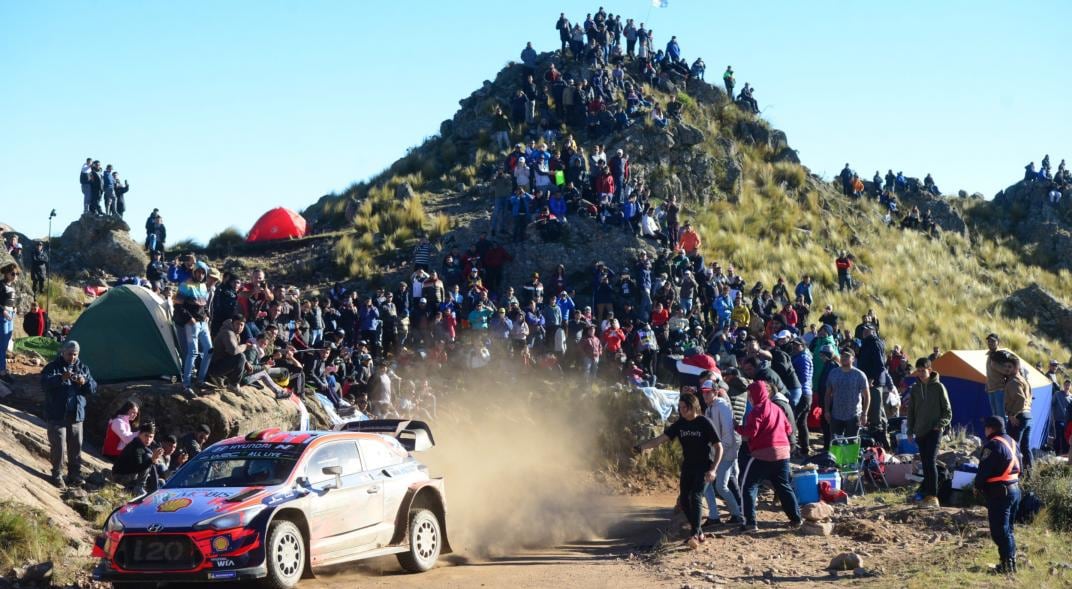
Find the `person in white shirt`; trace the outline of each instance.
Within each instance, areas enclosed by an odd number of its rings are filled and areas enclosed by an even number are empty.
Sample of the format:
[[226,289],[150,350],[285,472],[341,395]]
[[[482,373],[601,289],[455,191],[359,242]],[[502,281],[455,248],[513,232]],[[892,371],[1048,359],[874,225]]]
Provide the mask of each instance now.
[[[708,524],[722,523],[739,524],[744,522],[739,500],[729,488],[729,482],[738,480],[738,454],[741,444],[740,435],[736,432],[733,411],[727,396],[727,384],[719,376],[713,380],[707,380],[700,386],[706,406],[705,417],[711,421],[723,446],[722,458],[716,468],[716,480],[705,487],[705,495],[709,507]],[[715,497],[716,493],[721,497],[730,513],[731,518],[727,523],[720,520]]]

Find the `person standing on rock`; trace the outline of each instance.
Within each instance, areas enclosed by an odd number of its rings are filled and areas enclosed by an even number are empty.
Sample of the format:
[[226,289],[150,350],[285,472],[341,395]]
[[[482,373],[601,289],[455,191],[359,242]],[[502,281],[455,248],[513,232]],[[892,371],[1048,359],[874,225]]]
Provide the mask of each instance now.
[[115,180],[113,173],[113,167],[110,163],[106,167],[101,176],[102,188],[104,196],[105,210],[105,214],[112,216],[116,216],[116,203]]
[[997,574],[1013,574],[1017,573],[1016,556],[1016,547],[1013,524],[1021,499],[1021,491],[1018,483],[1021,471],[1021,456],[1014,439],[1006,434],[1004,421],[1000,417],[992,416],[986,419],[984,429],[987,440],[983,447],[978,469],[973,486],[985,495],[987,507],[990,534],[998,549],[1000,562],[992,571]]
[[[88,367],[79,360],[80,346],[76,340],[67,340],[62,346],[58,357],[44,367],[41,376],[45,400],[43,416],[46,422],[48,440],[50,445],[51,482],[61,489],[67,484],[78,487],[82,484],[81,469],[81,456],[83,437],[83,424],[87,399],[97,393],[97,383],[93,378]],[[67,480],[61,477],[65,447],[67,458]]]
[[989,333],[986,338],[987,347],[986,380],[986,389],[990,403],[991,415],[1000,417],[1004,417],[1004,391],[1006,376],[1002,372],[996,358],[1000,356],[999,352],[1013,354],[1008,349],[1000,347],[1000,337],[995,333]]
[[188,397],[196,396],[192,388],[194,363],[196,357],[200,354],[200,366],[198,374],[197,385],[203,384],[207,375],[211,360],[212,344],[208,322],[208,289],[206,283],[209,267],[203,262],[196,262],[189,278],[180,285],[176,294],[174,320],[183,342],[182,384],[184,388],[183,393]]
[[727,95],[731,101],[734,99],[734,89],[735,81],[732,66],[728,66],[723,76],[723,79]]
[[922,464],[923,480],[920,491],[923,507],[938,507],[937,490],[938,483],[937,454],[942,432],[951,423],[952,411],[946,388],[940,381],[938,373],[931,368],[932,364],[930,358],[922,357],[916,361],[914,374],[916,381],[910,388],[907,421],[909,437],[918,445]]
[[93,210],[93,195],[90,180],[90,176],[92,168],[92,158],[86,158],[86,161],[81,168],[80,175],[80,187],[83,197],[83,201],[84,207],[83,214],[90,214]]
[[32,255],[31,275],[33,294],[38,295],[44,291],[49,265],[49,257],[43,241],[37,241],[35,245],[35,249]]
[[103,179],[99,160],[94,160],[88,174],[88,181],[90,188],[90,213],[97,215],[103,215],[100,203],[101,197],[103,193]]
[[674,439],[678,440],[681,445],[683,457],[680,474],[678,503],[688,519],[691,528],[689,543],[702,543],[705,538],[701,527],[702,503],[705,486],[717,480],[717,467],[722,459],[723,449],[713,424],[703,416],[698,398],[693,393],[682,393],[678,405],[679,418],[659,436],[632,447],[635,453],[655,448]]
[[842,251],[835,262],[838,277],[839,291],[847,290],[852,291],[854,286],[851,274],[853,263],[847,252]]
[[1019,358],[1010,352],[998,352],[992,355],[998,363],[999,371],[1006,376],[1004,388],[1004,410],[1006,417],[1008,435],[1018,442],[1022,457],[1022,471],[1025,477],[1030,475],[1033,463],[1030,445],[1032,422],[1031,410],[1033,397],[1031,388],[1021,369],[1021,362]]
[[13,261],[0,268],[0,313],[3,313],[0,317],[0,381],[11,385],[12,380],[7,367],[7,349],[13,335],[17,309],[17,295],[15,284],[20,274],[19,265]]

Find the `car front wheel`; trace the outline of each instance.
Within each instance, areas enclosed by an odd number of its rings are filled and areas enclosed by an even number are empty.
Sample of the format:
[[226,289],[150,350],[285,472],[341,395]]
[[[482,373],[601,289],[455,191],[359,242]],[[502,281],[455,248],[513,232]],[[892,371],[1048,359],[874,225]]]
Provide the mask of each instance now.
[[271,523],[268,529],[268,539],[266,548],[267,576],[263,581],[263,586],[272,589],[290,589],[296,586],[302,575],[305,567],[305,545],[300,529],[293,523],[286,520],[276,520]]
[[440,553],[442,542],[441,526],[435,514],[426,509],[415,509],[410,512],[408,536],[409,540],[409,551],[397,555],[398,560],[403,569],[413,573],[426,571],[434,567]]

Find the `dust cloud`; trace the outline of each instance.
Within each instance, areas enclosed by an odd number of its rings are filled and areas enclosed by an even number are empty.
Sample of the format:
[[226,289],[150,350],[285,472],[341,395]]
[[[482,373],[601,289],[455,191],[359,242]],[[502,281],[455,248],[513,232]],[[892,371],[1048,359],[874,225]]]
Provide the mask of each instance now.
[[590,478],[598,454],[597,439],[603,420],[597,411],[585,410],[589,403],[573,402],[560,383],[555,393],[545,396],[534,390],[546,388],[546,383],[526,384],[521,380],[508,386],[478,382],[443,403],[437,419],[431,424],[437,447],[417,457],[428,465],[433,476],[446,476],[448,535],[454,551],[462,556],[482,558],[501,556],[520,549],[543,548],[602,537],[611,522],[604,491]]

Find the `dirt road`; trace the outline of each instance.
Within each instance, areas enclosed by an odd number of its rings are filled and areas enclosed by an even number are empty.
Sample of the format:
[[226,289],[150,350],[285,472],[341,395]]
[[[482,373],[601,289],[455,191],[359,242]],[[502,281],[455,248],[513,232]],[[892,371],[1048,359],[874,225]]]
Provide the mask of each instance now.
[[359,585],[365,587],[390,588],[434,588],[441,589],[483,587],[539,588],[560,587],[633,589],[678,586],[657,579],[644,569],[628,560],[629,554],[636,550],[650,547],[658,538],[658,529],[665,526],[670,516],[674,497],[663,496],[621,497],[608,500],[608,514],[615,522],[601,538],[573,541],[554,548],[535,551],[522,551],[493,558],[471,558],[463,553],[444,557],[436,568],[424,574],[412,575],[402,573],[394,557],[339,568],[300,585],[301,589],[328,588]]

